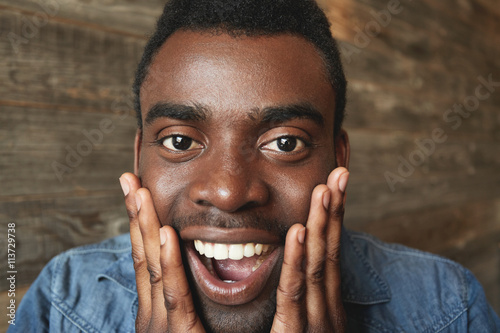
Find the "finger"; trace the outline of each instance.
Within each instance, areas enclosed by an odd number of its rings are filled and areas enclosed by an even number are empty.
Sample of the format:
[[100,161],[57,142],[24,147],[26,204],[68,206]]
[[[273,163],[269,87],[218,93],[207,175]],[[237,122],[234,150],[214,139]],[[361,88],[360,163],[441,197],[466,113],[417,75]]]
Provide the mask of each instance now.
[[150,295],[151,303],[151,315],[149,329],[156,332],[164,330],[167,324],[166,317],[166,311],[164,306],[162,276],[160,260],[160,225],[150,192],[144,188],[139,188],[136,193],[136,199],[138,211],[139,227],[141,232],[142,238],[149,276],[148,280],[150,284],[151,291]]
[[202,324],[196,312],[188,282],[186,276],[181,255],[178,237],[174,229],[169,226],[165,226],[160,229],[162,242],[161,249],[161,263],[163,286],[164,307],[167,309],[168,323],[168,332],[205,332]]
[[328,215],[324,203],[329,201],[330,191],[326,185],[319,185],[313,190],[309,214],[306,226],[307,231],[305,241],[306,265],[306,289],[307,287],[306,300],[307,318],[309,327],[318,330],[328,324],[327,307],[327,302],[325,298],[325,273],[326,251],[326,241],[325,236],[328,219]]
[[139,226],[139,220],[137,214],[136,200],[135,196],[136,192],[141,186],[140,180],[133,173],[125,173],[120,177],[120,181],[125,197],[125,201],[127,213],[129,217],[130,227],[130,235],[132,247],[132,256],[134,264],[138,297],[138,311],[136,321],[136,330],[140,332],[144,331],[147,327],[151,314],[151,289],[149,281],[149,273],[147,269],[147,265],[142,238]]
[[305,275],[302,269],[302,264],[304,257],[304,241],[306,229],[302,224],[295,224],[288,231],[286,238],[283,263],[278,287],[276,297],[277,302],[275,315],[271,332],[303,332],[305,327],[304,316]]
[[332,193],[331,200],[329,207],[329,219],[327,231],[327,259],[325,273],[325,278],[328,282],[326,292],[327,296],[329,313],[337,332],[342,330],[341,329],[345,324],[345,313],[343,307],[341,293],[340,253],[341,243],[341,233],[344,213],[345,199],[346,199],[345,192],[349,176],[347,169],[341,167],[334,170],[328,178],[327,185]]

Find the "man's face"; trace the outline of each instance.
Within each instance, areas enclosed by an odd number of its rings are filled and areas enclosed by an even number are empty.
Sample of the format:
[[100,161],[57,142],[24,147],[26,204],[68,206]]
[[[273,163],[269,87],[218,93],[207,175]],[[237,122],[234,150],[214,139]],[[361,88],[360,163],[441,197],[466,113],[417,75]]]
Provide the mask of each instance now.
[[221,332],[269,330],[274,314],[274,301],[282,262],[285,233],[292,224],[306,222],[312,189],[318,184],[324,183],[336,163],[344,164],[345,146],[334,148],[333,127],[335,96],[320,55],[312,45],[303,38],[287,35],[268,37],[232,37],[226,34],[214,35],[206,32],[178,31],[167,40],[154,59],[140,93],[143,123],[142,137],[136,143],[136,170],[142,181],[142,185],[150,190],[161,225],[171,225],[179,232],[186,268],[199,313],[206,327]]

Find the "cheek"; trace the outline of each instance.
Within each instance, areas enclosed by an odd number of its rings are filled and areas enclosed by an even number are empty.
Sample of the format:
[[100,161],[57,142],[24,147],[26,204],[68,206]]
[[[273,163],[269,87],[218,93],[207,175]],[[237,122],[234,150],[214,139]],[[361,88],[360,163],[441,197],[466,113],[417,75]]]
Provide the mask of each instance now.
[[311,173],[309,168],[307,173],[300,169],[296,170],[286,170],[286,172],[277,172],[273,174],[274,191],[273,200],[274,208],[277,212],[279,220],[285,218],[289,227],[295,223],[306,223],[309,212],[310,203],[312,192],[316,185],[325,183],[328,175],[328,171],[326,167],[325,170],[317,170],[317,172]]
[[150,191],[157,214],[160,221],[161,225],[169,225],[177,202],[179,202],[185,187],[185,182],[181,180],[186,179],[182,168],[176,168],[168,167],[166,162],[156,156],[148,156],[145,154],[141,160],[141,164],[139,169],[139,173],[141,178],[142,186]]

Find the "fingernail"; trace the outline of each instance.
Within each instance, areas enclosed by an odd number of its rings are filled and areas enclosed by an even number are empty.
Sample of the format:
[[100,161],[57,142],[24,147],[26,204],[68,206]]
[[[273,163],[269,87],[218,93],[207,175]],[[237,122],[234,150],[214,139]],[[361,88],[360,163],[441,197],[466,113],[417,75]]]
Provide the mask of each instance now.
[[349,177],[349,172],[346,172],[340,176],[339,181],[339,190],[343,193],[345,192]]
[[297,236],[297,238],[300,244],[304,244],[305,241],[305,237],[306,229],[304,226],[302,229],[298,231]]
[[161,245],[164,245],[166,241],[167,235],[166,236],[166,231],[164,229],[160,228],[160,239]]
[[139,194],[140,193],[136,193],[135,197],[136,201],[137,211],[138,213],[141,207],[141,202],[142,204],[141,198]]
[[328,189],[323,195],[323,204],[325,209],[328,210],[331,196],[331,193]]
[[129,187],[128,181],[125,179],[119,178],[119,180],[122,190],[124,194],[124,196],[127,196],[129,192],[130,188]]

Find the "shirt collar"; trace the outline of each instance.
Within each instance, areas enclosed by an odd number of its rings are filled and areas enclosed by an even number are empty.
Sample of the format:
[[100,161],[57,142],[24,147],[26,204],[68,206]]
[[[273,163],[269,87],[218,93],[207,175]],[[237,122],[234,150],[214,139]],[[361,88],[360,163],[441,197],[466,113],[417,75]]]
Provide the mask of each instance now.
[[391,293],[387,281],[381,276],[378,273],[361,249],[357,246],[348,230],[343,227],[341,239],[341,274],[342,296],[344,302],[367,305],[388,302],[391,298]]
[[[374,304],[388,302],[391,298],[391,293],[386,280],[378,274],[376,270],[353,240],[349,230],[342,228],[341,245],[341,260],[342,296],[344,302],[360,304]],[[133,294],[137,294],[133,263],[130,246],[130,251],[125,252],[115,261],[107,267],[103,268],[102,272],[97,275],[98,280],[105,278],[115,282]]]

